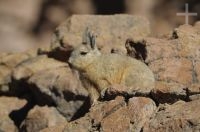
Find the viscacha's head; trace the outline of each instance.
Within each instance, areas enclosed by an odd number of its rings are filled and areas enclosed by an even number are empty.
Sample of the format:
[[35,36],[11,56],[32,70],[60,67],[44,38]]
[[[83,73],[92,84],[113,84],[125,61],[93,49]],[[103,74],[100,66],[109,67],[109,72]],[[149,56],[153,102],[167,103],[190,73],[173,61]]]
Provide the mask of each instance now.
[[89,32],[88,32],[87,28],[85,34],[85,35],[83,39],[82,45],[77,48],[72,52],[70,57],[68,61],[70,65],[79,70],[85,70],[86,67],[94,61],[97,57],[101,55],[100,51],[99,51],[95,42],[95,36]]

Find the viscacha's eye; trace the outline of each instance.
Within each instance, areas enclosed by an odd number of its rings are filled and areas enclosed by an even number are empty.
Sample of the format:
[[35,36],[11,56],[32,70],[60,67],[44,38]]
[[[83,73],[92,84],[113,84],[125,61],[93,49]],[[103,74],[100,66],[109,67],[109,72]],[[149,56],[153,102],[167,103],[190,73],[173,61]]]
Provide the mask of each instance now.
[[88,52],[81,51],[80,54],[82,55],[86,55],[87,53]]

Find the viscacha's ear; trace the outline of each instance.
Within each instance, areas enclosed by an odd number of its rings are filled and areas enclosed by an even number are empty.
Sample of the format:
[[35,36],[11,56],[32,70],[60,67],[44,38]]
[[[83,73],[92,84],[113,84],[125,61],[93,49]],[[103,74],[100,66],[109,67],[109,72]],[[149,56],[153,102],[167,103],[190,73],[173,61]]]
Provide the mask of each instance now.
[[82,44],[86,45],[89,44],[90,40],[89,37],[89,28],[87,26],[85,30],[83,33],[82,40]]
[[96,36],[95,35],[92,31],[91,32],[87,26],[83,34],[82,38],[83,40],[82,39],[82,44],[87,45],[93,50],[96,49],[98,49],[96,43],[95,38],[96,40]]
[[91,34],[90,37],[90,44],[92,49],[97,49],[96,40],[96,36],[93,34]]

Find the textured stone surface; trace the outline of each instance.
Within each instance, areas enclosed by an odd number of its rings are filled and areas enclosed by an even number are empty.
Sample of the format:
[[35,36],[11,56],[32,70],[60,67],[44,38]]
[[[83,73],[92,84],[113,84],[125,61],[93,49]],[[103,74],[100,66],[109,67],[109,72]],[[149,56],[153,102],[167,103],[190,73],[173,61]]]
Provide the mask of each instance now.
[[40,55],[42,56],[38,56],[34,58],[32,58],[24,62],[19,65],[14,69],[13,74],[14,79],[18,80],[30,78],[32,75],[43,70],[47,70],[60,67],[64,66],[68,66],[66,65],[68,64],[60,62],[50,58],[49,57],[48,59],[46,55]]
[[142,131],[142,127],[148,122],[149,122],[150,118],[153,117],[154,113],[155,113],[157,108],[153,100],[149,99],[150,98],[139,97],[136,97],[129,99],[128,106],[128,111],[131,121],[130,120],[131,126],[131,131],[139,132]]
[[109,53],[113,47],[114,50],[115,49],[119,49],[123,51],[124,52],[126,52],[124,46],[126,39],[130,37],[131,38],[140,39],[145,37],[150,34],[150,30],[149,23],[145,18],[141,17],[134,16],[128,15],[120,15],[106,16],[98,15],[100,16],[86,15],[74,15],[58,27],[54,34],[54,36],[52,40],[52,49],[60,48],[64,48],[68,46],[68,45],[72,45],[74,48],[82,42],[82,35],[86,28],[87,27],[92,30],[93,30],[97,37],[96,41],[100,49],[104,52]]
[[[174,81],[188,85],[189,84],[193,83],[194,81],[198,81],[198,74],[199,72],[197,66],[198,68],[198,61],[200,57],[199,50],[200,52],[199,37],[199,29],[188,25],[189,26],[185,25],[174,30],[173,34],[171,39],[158,39],[150,38],[146,39],[146,46],[148,53],[146,62],[150,64],[150,68],[152,65],[152,69],[157,73],[154,69],[158,69],[156,70],[159,71],[159,67],[161,72],[166,70],[167,73],[163,72],[162,76],[158,77],[158,79],[169,78],[168,80],[170,81]],[[172,74],[170,70],[178,71]],[[166,66],[166,68],[164,67],[162,66]]]
[[[197,77],[193,79],[195,79],[195,81],[200,82],[200,68],[199,70],[200,65],[200,61],[196,60],[198,61],[193,61],[194,69],[194,71],[197,71],[194,73],[194,77]],[[197,59],[198,59],[198,58],[197,57]]]
[[65,127],[67,123],[61,123],[61,124],[54,126],[43,129],[38,132],[63,132]]
[[150,87],[133,87],[135,86],[128,87],[123,85],[115,84],[111,86],[105,91],[105,98],[110,98],[114,97],[118,95],[123,95],[125,97],[141,96],[148,96],[150,95],[152,91],[156,89],[155,86],[155,84],[151,85],[148,86]]
[[172,105],[160,106],[158,111],[155,116],[155,117],[152,118],[149,123],[146,124],[143,129],[144,132],[151,132],[155,131],[160,132],[167,131],[165,132],[172,131],[180,131],[184,132],[193,131],[199,131],[200,129],[200,124],[199,126],[200,118],[199,113],[200,101],[199,100],[188,102],[186,102],[188,103],[180,101]]
[[[194,26],[184,25],[177,28],[174,31],[170,36],[163,38],[147,38],[142,42],[140,41],[141,44],[145,45],[146,52],[146,56],[145,63],[147,63],[150,69],[153,71],[156,81],[158,81],[156,88],[152,91],[154,98],[158,102],[162,103],[167,102],[171,102],[169,103],[175,102],[180,99],[187,100],[190,95],[193,99],[199,97],[188,93],[187,88],[191,88],[193,84],[199,83],[199,79],[200,73],[199,68],[199,60],[200,56],[199,55],[200,47],[199,42],[200,44],[199,35],[200,37],[199,31],[198,24]],[[136,52],[139,52],[135,48]]]
[[200,84],[198,83],[194,83],[196,84],[192,84],[189,88],[188,86],[187,92],[189,97],[189,100],[199,100],[200,98]]
[[154,38],[146,38],[145,41],[146,41],[147,57],[145,61],[146,63],[150,63],[157,60],[164,58],[168,58],[177,56],[178,55],[177,46],[177,40],[169,40],[165,38],[164,39]]
[[20,131],[33,132],[38,131],[44,129],[48,127],[52,127],[66,122],[66,119],[55,109],[57,108],[45,106],[43,107],[36,106],[31,110],[30,110],[26,118],[23,122],[21,126],[21,127]]
[[155,85],[155,89],[153,90],[152,90],[151,94],[153,98],[156,102],[163,103],[173,103],[181,99],[184,100],[188,99],[187,98],[188,93],[187,92],[187,87],[183,85],[176,83],[171,82],[171,83],[166,82],[162,81],[157,81]]
[[199,60],[200,54],[200,43],[199,45],[200,40],[199,35],[200,37],[199,30],[200,29],[191,26],[189,25],[184,25],[174,30],[175,37],[176,35],[179,41],[178,48],[180,49],[179,54],[180,56],[185,57],[191,57],[196,60]]
[[65,117],[69,120],[73,119],[76,113],[78,117],[77,111],[82,107],[87,107],[86,108],[90,106],[86,104],[83,106],[83,105],[86,100],[88,95],[87,92],[82,86],[75,73],[72,72],[67,63],[65,63],[49,58],[48,59],[46,55],[42,55],[28,60],[22,63],[16,67],[13,73],[13,75],[14,79],[20,82],[22,80],[26,79],[26,83],[30,86],[26,88],[28,89],[29,88],[32,92],[34,96],[34,98],[38,104],[43,105],[47,104],[50,105],[55,105],[60,112],[65,115]]
[[133,131],[140,132],[142,128],[142,127],[150,118],[153,114],[156,109],[155,103],[150,99],[141,97],[137,98],[138,97],[129,99],[129,101],[127,105],[123,97],[116,97],[116,99],[111,101],[100,103],[96,105],[91,108],[89,113],[84,117],[79,119],[79,120],[72,122],[67,125],[66,124],[65,131],[71,131],[84,131],[82,132],[89,131],[103,131],[110,132],[117,131],[115,132],[128,131]]
[[[191,84],[193,80],[192,71],[192,62],[190,60],[183,58],[162,58],[164,59],[157,60],[150,64],[150,67],[156,75],[156,79],[160,81],[176,82],[182,84],[186,85],[190,85]],[[175,71],[177,72],[174,72]]]
[[27,102],[24,100],[19,99],[14,97],[7,97],[1,96],[0,99],[0,131],[5,132],[3,131],[8,132],[6,131],[11,132],[16,132],[18,130],[14,123],[14,122],[10,117],[11,112],[15,111],[16,110],[20,109],[25,106]]
[[5,53],[0,55],[0,94],[16,94],[20,92],[18,91],[16,91],[15,88],[14,88],[8,85],[10,84],[12,80],[11,79],[12,72],[15,67],[16,66],[21,63],[21,62],[31,58],[35,56],[36,56],[36,51],[29,51],[31,52],[17,53]]
[[[58,110],[70,121],[77,112],[83,105],[86,100],[88,95],[87,91],[83,88],[80,82],[76,76],[72,73],[71,69],[68,68],[70,67],[60,67],[58,68],[48,70],[44,70],[40,72],[34,74],[28,81],[29,84],[34,85],[31,89],[33,92],[38,103],[43,105],[44,104],[55,104]],[[89,107],[89,104],[84,107]]]
[[[143,126],[150,118],[154,112],[156,108],[155,103],[151,100],[146,98],[142,98],[133,98],[129,99],[129,101],[127,107],[126,106],[116,109],[116,106],[110,110],[114,110],[113,112],[106,116],[105,115],[101,122],[102,130],[102,131],[106,131],[110,132],[117,131],[119,132],[124,131],[129,131],[140,132]],[[104,110],[103,108],[102,110]],[[107,108],[107,105],[106,106]]]
[[189,86],[187,90],[189,91],[187,91],[189,95],[198,94],[200,94],[200,83],[196,83],[192,84],[190,87]]

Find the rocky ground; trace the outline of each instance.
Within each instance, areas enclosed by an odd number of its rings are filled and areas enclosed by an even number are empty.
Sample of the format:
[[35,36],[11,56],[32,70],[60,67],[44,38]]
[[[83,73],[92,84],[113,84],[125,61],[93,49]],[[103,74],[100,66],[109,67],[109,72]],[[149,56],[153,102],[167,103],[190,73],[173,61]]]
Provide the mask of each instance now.
[[[161,132],[182,131],[184,132],[200,130],[200,71],[198,68],[200,65],[200,23],[198,22],[193,26],[187,25],[183,25],[175,29],[169,34],[159,37],[152,37],[149,22],[145,18],[128,15],[96,16],[83,15],[85,16],[75,15],[60,25],[55,31],[50,46],[43,48],[30,50],[25,52],[17,53],[0,53],[0,132],[13,132],[17,131],[26,132],[63,132],[86,132],[90,131],[101,132],[127,132],[131,131],[138,132],[151,132],[157,131]],[[96,105],[91,106],[89,102],[88,93],[83,87],[78,76],[77,72],[73,70],[67,62],[71,52],[81,43],[82,33],[86,27],[91,28],[97,35],[97,44],[102,53],[112,53],[130,56],[142,60],[153,71],[156,81],[155,87],[147,92],[141,89],[136,89],[135,91],[131,91],[126,87],[115,85],[110,87],[106,92],[106,97]],[[128,38],[131,44],[128,51],[124,45]],[[133,56],[131,51],[135,51]]]

